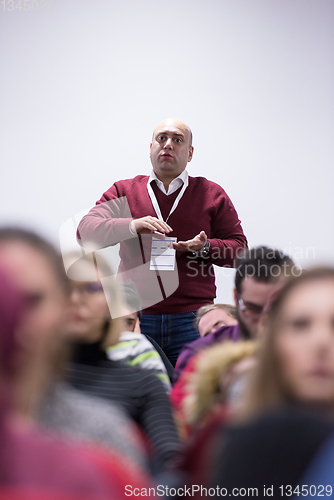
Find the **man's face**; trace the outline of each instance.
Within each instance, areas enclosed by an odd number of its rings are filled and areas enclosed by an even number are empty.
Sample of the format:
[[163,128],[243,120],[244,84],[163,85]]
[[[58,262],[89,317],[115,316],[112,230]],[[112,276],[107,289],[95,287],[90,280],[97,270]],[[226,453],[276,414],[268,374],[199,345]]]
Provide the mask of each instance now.
[[183,172],[187,165],[187,162],[191,161],[193,153],[193,148],[190,144],[191,138],[189,128],[181,121],[177,119],[167,119],[160,123],[156,128],[153,134],[152,142],[150,145],[150,156],[153,169],[159,179],[163,181],[169,181],[175,178]]
[[239,296],[235,290],[234,292],[235,300],[237,311],[238,320],[245,337],[250,338],[255,338],[257,335],[257,329],[260,321],[264,306],[265,306],[270,295],[278,288],[278,282],[270,283],[265,283],[258,281],[253,277],[246,277],[246,278],[241,281],[241,293]]
[[203,337],[210,333],[215,331],[223,326],[229,326],[237,324],[237,320],[233,318],[227,314],[226,310],[218,308],[217,309],[213,309],[203,315],[198,324],[198,329],[201,337]]

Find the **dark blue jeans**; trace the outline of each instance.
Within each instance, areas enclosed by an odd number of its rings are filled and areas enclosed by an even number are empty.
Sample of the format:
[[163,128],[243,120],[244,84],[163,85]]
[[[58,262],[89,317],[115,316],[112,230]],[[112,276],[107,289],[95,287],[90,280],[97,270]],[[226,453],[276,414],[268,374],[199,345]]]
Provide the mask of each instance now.
[[184,344],[189,343],[199,338],[199,333],[194,323],[196,316],[196,312],[190,312],[192,313],[176,314],[150,315],[143,314],[141,318],[140,323],[142,333],[147,335],[155,340],[161,347],[170,361],[175,366],[179,354]]

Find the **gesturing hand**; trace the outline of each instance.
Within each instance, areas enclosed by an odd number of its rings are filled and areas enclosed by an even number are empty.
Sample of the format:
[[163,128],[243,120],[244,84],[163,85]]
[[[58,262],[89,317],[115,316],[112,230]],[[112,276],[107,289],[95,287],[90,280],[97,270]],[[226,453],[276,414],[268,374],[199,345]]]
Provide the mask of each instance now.
[[165,233],[169,233],[173,230],[166,222],[162,221],[155,217],[150,216],[146,216],[138,219],[133,219],[130,224],[130,230],[135,233],[140,234],[154,234],[161,237],[165,235]]
[[173,248],[176,250],[185,252],[186,251],[198,251],[202,249],[203,249],[207,240],[207,236],[205,232],[201,231],[198,235],[196,235],[193,239],[185,241],[180,241],[176,243],[173,243]]

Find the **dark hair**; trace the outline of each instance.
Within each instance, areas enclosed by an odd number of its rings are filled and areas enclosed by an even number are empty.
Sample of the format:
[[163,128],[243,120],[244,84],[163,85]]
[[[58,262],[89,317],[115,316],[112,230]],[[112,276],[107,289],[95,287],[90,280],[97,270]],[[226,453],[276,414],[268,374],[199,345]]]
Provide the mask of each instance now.
[[290,276],[295,266],[292,259],[279,250],[264,246],[261,246],[244,251],[242,256],[238,256],[235,262],[236,271],[235,280],[235,287],[239,295],[241,292],[241,285],[242,281],[246,276],[253,277],[258,281],[266,283],[275,281],[284,273],[285,276]]
[[55,272],[56,275],[64,288],[68,288],[68,281],[61,256],[57,251],[52,244],[32,231],[17,227],[2,227],[0,230],[0,246],[2,243],[13,242],[24,243],[37,250],[47,258]]
[[141,317],[141,306],[142,308],[141,300],[140,296],[136,287],[133,282],[129,281],[129,282],[122,283],[121,288],[123,294],[123,298],[126,305],[129,306],[132,311],[137,311],[139,320]]

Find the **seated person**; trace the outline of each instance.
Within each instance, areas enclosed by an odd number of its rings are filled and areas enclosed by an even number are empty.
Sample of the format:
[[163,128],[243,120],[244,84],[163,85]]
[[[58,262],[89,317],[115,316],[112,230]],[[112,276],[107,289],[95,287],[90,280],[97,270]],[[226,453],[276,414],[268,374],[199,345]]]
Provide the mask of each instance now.
[[[232,490],[236,485],[240,488],[257,488],[259,497],[290,497],[299,485],[315,483],[304,483],[306,473],[318,453],[331,443],[334,427],[334,268],[317,268],[304,271],[300,276],[291,278],[276,293],[266,314],[262,339],[256,365],[252,373],[242,405],[230,421],[228,426],[224,425],[197,450],[197,462],[193,459],[190,484],[199,484],[198,470],[203,473],[203,484],[208,487],[212,486]],[[264,491],[263,485],[270,485],[271,493]],[[315,475],[308,478],[315,481]],[[190,458],[195,456],[192,450]],[[199,461],[205,457],[205,463]]]
[[[138,487],[147,485],[144,472],[133,466],[127,467],[128,463],[121,454],[110,451],[106,452],[96,447],[83,445],[59,438],[38,428],[32,420],[31,415],[24,414],[24,410],[31,407],[36,398],[36,388],[42,375],[41,364],[30,364],[30,374],[36,374],[34,387],[30,376],[28,387],[23,378],[23,367],[27,376],[29,351],[40,350],[35,338],[43,333],[40,344],[53,340],[46,334],[53,331],[48,328],[40,332],[36,332],[36,317],[43,318],[45,326],[50,327],[57,317],[60,311],[58,307],[62,301],[61,284],[54,280],[48,294],[44,296],[43,283],[54,274],[54,270],[44,258],[37,262],[31,249],[21,241],[5,245],[0,242],[0,438],[1,442],[0,453],[1,470],[0,475],[0,498],[28,498],[61,500],[65,498],[95,500],[122,499],[125,485],[136,482]],[[22,275],[22,265],[29,260],[28,270]],[[35,278],[33,290],[28,286],[32,284],[31,276]],[[16,265],[11,267],[14,261]]]
[[236,268],[234,296],[238,321],[237,325],[222,326],[212,331],[205,336],[183,347],[176,364],[174,375],[174,384],[191,358],[204,349],[222,340],[228,340],[237,341],[257,338],[259,325],[264,308],[269,298],[286,280],[294,271],[295,267],[293,262],[289,257],[278,250],[263,246],[261,246],[247,251],[236,260]]
[[179,449],[179,439],[168,396],[162,382],[150,371],[131,366],[122,362],[108,359],[106,349],[118,342],[122,327],[122,306],[119,290],[110,268],[98,254],[80,255],[80,259],[71,255],[72,263],[68,265],[67,273],[71,280],[71,314],[66,325],[67,335],[71,338],[74,350],[72,361],[68,368],[69,381],[77,389],[119,404],[134,421],[141,427],[149,441],[154,459],[155,472],[160,471]]
[[256,363],[254,356],[257,346],[255,341],[242,341],[238,342],[224,341],[205,350],[194,358],[193,372],[188,372],[185,391],[185,396],[180,402],[177,413],[177,421],[181,426],[182,434],[187,436],[206,425],[221,411],[227,415],[232,415],[237,412],[242,402],[251,371]]
[[44,428],[65,436],[96,443],[126,456],[130,463],[134,462],[142,466],[147,466],[147,458],[141,437],[136,426],[121,407],[97,397],[82,393],[64,381],[62,376],[67,357],[68,346],[62,331],[68,298],[68,281],[61,258],[52,245],[36,234],[21,229],[11,228],[0,229],[0,256],[18,286],[29,300],[30,308],[25,312],[24,322],[20,330],[20,369],[17,376],[17,392],[16,401],[17,411],[26,418],[31,419]]
[[132,283],[126,283],[121,286],[124,302],[123,309],[124,331],[121,332],[118,343],[106,349],[108,358],[115,361],[121,360],[131,366],[152,370],[163,383],[168,393],[171,388],[171,383],[165,366],[158,352],[146,336],[140,333],[140,325],[139,321],[141,305],[139,295],[135,287]]
[[236,307],[231,305],[215,303],[216,304],[211,304],[200,307],[197,313],[196,320],[196,324],[201,337],[204,337],[210,333],[215,331],[223,326],[227,326],[238,325]]

